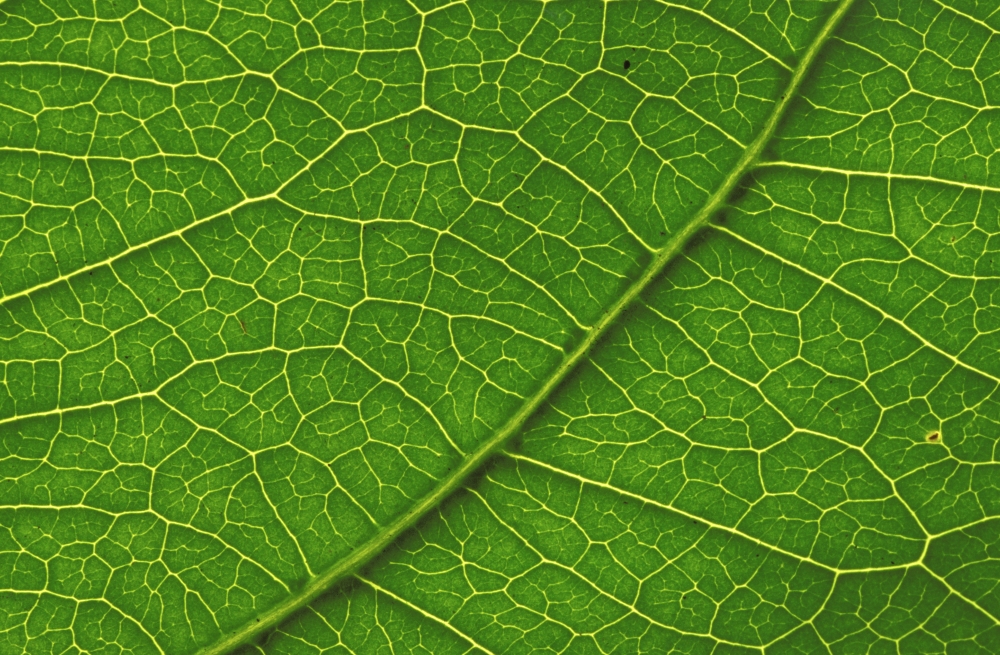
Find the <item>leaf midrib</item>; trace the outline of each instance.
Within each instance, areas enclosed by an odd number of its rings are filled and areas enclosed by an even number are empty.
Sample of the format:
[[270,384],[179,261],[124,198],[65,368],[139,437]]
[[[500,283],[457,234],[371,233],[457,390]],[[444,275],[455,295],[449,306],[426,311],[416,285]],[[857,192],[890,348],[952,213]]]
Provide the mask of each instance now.
[[313,578],[297,592],[209,646],[199,651],[199,655],[224,655],[273,627],[381,553],[392,541],[453,492],[503,444],[518,432],[597,343],[617,322],[622,313],[632,304],[682,249],[691,237],[707,224],[709,218],[724,206],[728,198],[744,175],[752,169],[772,136],[820,50],[855,0],[840,1],[802,57],[763,128],[722,183],[686,225],[658,250],[641,276],[611,305],[538,390],[527,398],[519,410],[490,438],[469,455],[433,490],[364,545],[353,550],[335,565]]

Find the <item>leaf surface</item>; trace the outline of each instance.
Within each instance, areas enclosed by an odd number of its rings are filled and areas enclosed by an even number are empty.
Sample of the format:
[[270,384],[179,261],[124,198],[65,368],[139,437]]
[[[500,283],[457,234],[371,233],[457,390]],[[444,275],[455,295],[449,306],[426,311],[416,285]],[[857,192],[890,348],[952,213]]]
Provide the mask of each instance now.
[[997,115],[1000,12],[991,2],[689,2],[226,2],[54,3],[7,0],[0,24],[0,591],[5,648],[41,652],[225,653],[250,641],[259,652],[720,653],[996,652],[1000,647],[999,356]]

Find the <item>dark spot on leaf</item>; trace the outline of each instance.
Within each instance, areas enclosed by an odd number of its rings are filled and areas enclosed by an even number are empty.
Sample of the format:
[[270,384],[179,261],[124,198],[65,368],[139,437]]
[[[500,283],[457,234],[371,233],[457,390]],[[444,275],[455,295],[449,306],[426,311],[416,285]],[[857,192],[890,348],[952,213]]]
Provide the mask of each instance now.
[[939,442],[940,440],[940,432],[931,432],[931,433],[927,435],[927,440],[930,442]]
[[631,64],[629,60],[625,60],[624,63],[624,69],[627,70],[630,68]]
[[752,174],[747,176],[746,180],[741,184],[735,187],[729,194],[726,201],[727,204],[732,206],[737,204],[742,201],[749,191],[751,186],[755,180]]

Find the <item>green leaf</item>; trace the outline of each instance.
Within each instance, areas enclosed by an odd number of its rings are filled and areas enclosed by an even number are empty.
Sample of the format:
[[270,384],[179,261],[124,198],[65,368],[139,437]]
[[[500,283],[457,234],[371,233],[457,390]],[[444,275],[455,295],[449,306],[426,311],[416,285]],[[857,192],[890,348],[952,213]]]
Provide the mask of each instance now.
[[1000,651],[1000,121],[1000,4],[962,0],[613,1],[197,0],[6,0],[0,21],[0,651],[43,653],[616,653],[995,653]]

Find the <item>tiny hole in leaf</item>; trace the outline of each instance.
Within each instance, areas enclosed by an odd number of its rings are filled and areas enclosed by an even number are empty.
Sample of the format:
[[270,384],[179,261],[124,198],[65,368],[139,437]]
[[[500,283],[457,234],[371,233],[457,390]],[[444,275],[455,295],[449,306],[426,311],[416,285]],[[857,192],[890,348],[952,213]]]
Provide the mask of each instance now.
[[625,60],[624,63],[624,69],[627,70],[629,69],[631,65],[629,60]]

